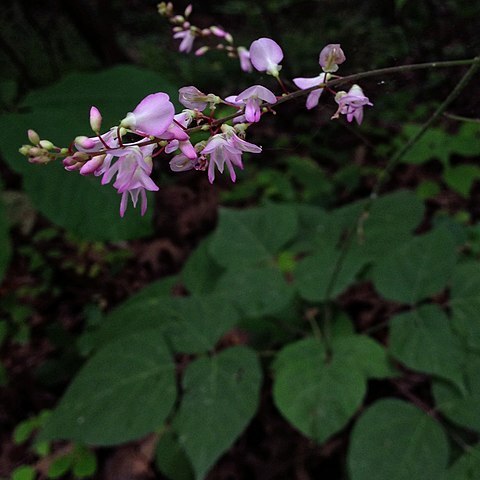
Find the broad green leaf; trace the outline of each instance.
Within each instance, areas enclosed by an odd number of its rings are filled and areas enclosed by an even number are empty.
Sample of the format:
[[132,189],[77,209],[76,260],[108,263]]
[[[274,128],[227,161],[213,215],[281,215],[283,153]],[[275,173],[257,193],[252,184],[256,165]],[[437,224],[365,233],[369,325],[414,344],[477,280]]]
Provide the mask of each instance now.
[[171,355],[158,330],[148,330],[110,343],[93,356],[76,376],[61,400],[58,406],[47,420],[41,435],[41,439],[67,439],[94,445],[111,445],[126,442],[143,436],[155,430],[162,425],[174,404],[176,396],[175,374]]
[[97,347],[120,337],[127,337],[135,332],[155,328],[162,332],[165,339],[174,351],[186,353],[201,353],[211,350],[222,335],[228,331],[238,321],[238,313],[231,303],[221,295],[210,295],[183,297],[174,297],[157,295],[154,289],[149,287],[151,295],[140,292],[136,299],[132,298],[125,305],[121,305],[108,315],[96,336]]
[[270,204],[266,206],[244,210],[233,210],[225,209],[221,210],[218,226],[211,239],[209,253],[216,262],[222,266],[229,268],[243,268],[250,265],[257,265],[263,263],[273,263],[275,255],[297,234],[298,223],[295,208],[289,206]]
[[468,197],[473,184],[480,176],[480,166],[464,164],[451,167],[449,167],[443,172],[443,177],[447,185],[453,190],[459,193],[464,197]]
[[465,428],[480,432],[480,377],[478,373],[480,370],[480,355],[477,353],[471,353],[467,355],[463,370],[464,380],[461,388],[446,382],[435,381],[433,385],[433,391],[437,409],[451,421]]
[[259,317],[276,314],[287,309],[292,302],[294,297],[294,290],[286,282],[280,271],[274,268],[252,268],[243,270],[229,270],[220,278],[213,293],[215,295],[219,295],[235,305],[243,316],[250,317]]
[[452,311],[452,324],[455,331],[462,337],[469,347],[480,351],[480,263],[476,261],[472,261],[455,267],[451,283],[450,304]]
[[216,264],[209,252],[210,237],[201,243],[192,253],[184,265],[181,275],[183,283],[190,293],[202,294],[211,292],[216,282],[224,269]]
[[0,127],[2,134],[0,141],[0,151],[10,167],[23,175],[24,187],[36,208],[53,222],[69,230],[79,237],[91,240],[118,240],[135,238],[151,234],[151,207],[144,218],[130,206],[124,219],[119,216],[119,196],[111,185],[100,185],[100,178],[84,178],[76,172],[67,172],[57,163],[45,166],[31,165],[18,152],[19,147],[27,142],[26,132],[28,128],[36,129],[42,138],[47,138],[60,146],[68,146],[76,135],[91,135],[88,120],[90,106],[95,105],[100,109],[104,118],[105,128],[116,124],[141,101],[145,95],[159,91],[167,91],[176,99],[175,91],[160,75],[132,66],[120,66],[98,73],[79,73],[69,74],[56,84],[29,94],[20,106],[21,113],[0,115]]
[[308,301],[315,302],[322,302],[334,298],[340,294],[349,286],[354,283],[357,275],[365,263],[365,259],[358,255],[354,252],[350,251],[345,255],[339,250],[337,250],[332,247],[326,247],[318,253],[307,257],[298,263],[294,273],[295,283],[301,297]]
[[465,358],[461,343],[453,331],[450,321],[446,314],[437,305],[426,305],[414,310],[394,316],[391,320],[390,326],[389,349],[391,354],[408,368],[433,375],[453,381],[457,386],[462,384],[462,368]]
[[3,278],[11,258],[11,248],[9,230],[9,226],[7,221],[2,203],[0,201],[0,283]]
[[376,199],[373,204],[365,219],[358,224],[352,247],[357,249],[360,255],[366,256],[374,260],[387,254],[411,238],[414,230],[422,220],[425,208],[422,201],[418,199],[416,195],[407,191],[401,190]]
[[366,378],[364,367],[343,358],[341,354],[333,353],[332,359],[327,359],[327,353],[323,344],[315,338],[307,338],[288,345],[279,352],[273,366],[275,375],[273,390],[274,402],[284,417],[303,433],[320,444],[344,427],[362,403],[366,390]]
[[439,293],[446,287],[456,261],[456,253],[454,241],[451,234],[441,227],[427,234],[416,237],[395,249],[389,254],[379,259],[373,270],[373,281],[378,292],[383,296],[388,299],[403,303],[412,304]]
[[412,405],[397,399],[384,399],[373,404],[360,418],[354,427],[351,437],[348,459],[348,467],[351,480],[438,480],[443,477],[449,456],[449,447],[447,438],[442,428],[434,419]]
[[449,468],[445,477],[445,480],[476,480],[479,478],[480,466],[480,445],[477,445],[469,449]]
[[[451,149],[449,143],[450,137],[442,128],[429,128],[423,135],[405,154],[402,158],[402,161],[406,163],[417,164],[421,164],[433,159],[439,159],[443,164],[448,164],[449,158],[451,153]],[[417,125],[408,124],[404,126],[403,133],[407,139],[414,136],[421,127]]]
[[194,476],[190,462],[186,455],[184,450],[179,443],[176,435],[172,431],[168,431],[162,434],[157,445],[155,460],[156,465],[160,472],[170,480],[192,480]]
[[385,378],[395,376],[397,373],[390,362],[388,358],[386,350],[382,345],[366,335],[353,335],[348,336],[333,338],[333,349],[334,355],[342,359],[346,363],[352,364],[368,378]]
[[261,369],[255,353],[248,348],[239,346],[228,349],[212,357],[197,359],[187,367],[183,381],[184,395],[178,412],[173,421],[173,426],[185,451],[190,459],[197,479],[202,479],[214,463],[231,445],[246,427],[257,410],[261,383]]
[[95,454],[89,449],[82,446],[77,446],[74,453],[74,461],[72,469],[72,472],[75,478],[81,478],[92,477],[95,473],[97,469],[97,460]]
[[329,216],[325,210],[316,206],[304,204],[299,204],[295,206],[298,218],[298,232],[297,237],[292,245],[289,246],[289,250],[296,252],[310,252],[314,247],[313,241],[316,236],[321,236],[325,234],[329,220]]

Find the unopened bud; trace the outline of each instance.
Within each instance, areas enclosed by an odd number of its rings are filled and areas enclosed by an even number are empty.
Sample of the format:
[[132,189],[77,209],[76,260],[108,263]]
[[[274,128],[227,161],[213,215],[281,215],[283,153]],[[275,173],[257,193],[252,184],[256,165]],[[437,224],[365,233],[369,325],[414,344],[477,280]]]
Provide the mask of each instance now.
[[185,17],[188,18],[192,12],[192,6],[190,3],[186,8],[184,14]]
[[19,153],[26,156],[27,154],[28,156],[32,147],[31,146],[31,145],[24,145],[19,149]]
[[217,26],[212,26],[211,25],[210,30],[214,35],[218,37],[223,38],[225,37],[226,33],[224,30]]
[[209,36],[211,33],[210,29],[206,28],[206,29],[201,30],[201,35],[204,36]]
[[95,133],[99,134],[101,127],[102,121],[102,117],[99,110],[94,106],[92,106],[90,110],[90,125],[92,129]]
[[45,164],[50,162],[51,160],[48,156],[40,155],[40,156],[31,157],[27,160],[31,163],[36,164]]
[[80,147],[87,150],[95,147],[96,143],[94,140],[85,136],[79,136],[75,138],[74,143]]
[[233,43],[233,37],[230,33],[226,32],[225,37],[224,37],[227,42],[229,43]]
[[39,144],[43,149],[47,150],[51,150],[55,148],[54,144],[50,141],[46,140],[41,140],[39,143]]
[[29,129],[27,133],[30,141],[33,145],[38,145],[40,141],[40,138],[36,131]]
[[195,55],[197,56],[201,56],[205,54],[210,48],[208,46],[204,46],[202,47],[201,47],[195,51]]
[[176,15],[170,20],[173,22],[179,24],[183,24],[181,23],[185,22],[185,18],[181,15]]

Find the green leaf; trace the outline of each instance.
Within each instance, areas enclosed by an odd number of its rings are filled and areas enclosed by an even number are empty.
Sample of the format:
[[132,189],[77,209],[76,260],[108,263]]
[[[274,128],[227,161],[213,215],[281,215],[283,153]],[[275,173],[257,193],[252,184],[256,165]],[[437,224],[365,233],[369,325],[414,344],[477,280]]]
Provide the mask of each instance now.
[[454,329],[463,339],[467,343],[469,347],[480,351],[480,264],[476,261],[472,261],[455,267],[451,283],[450,304],[452,311],[452,324]]
[[229,268],[244,268],[250,265],[257,265],[261,263],[273,263],[274,255],[296,235],[298,224],[295,208],[289,206],[270,204],[266,206],[244,210],[235,210],[221,209],[218,226],[211,239],[209,253],[216,262],[222,266]]
[[446,382],[436,381],[433,384],[433,392],[436,403],[437,409],[451,421],[465,428],[480,432],[480,409],[478,408],[480,401],[480,377],[478,373],[480,370],[480,355],[476,353],[467,354],[463,370],[463,383],[461,388]]
[[70,452],[69,454],[64,455],[54,459],[50,465],[48,469],[48,475],[47,473],[48,478],[55,479],[61,477],[67,473],[70,469],[72,465],[73,460],[73,456]]
[[222,297],[236,306],[244,317],[262,317],[268,315],[273,315],[283,311],[288,308],[293,301],[294,293],[293,288],[287,284],[280,271],[275,268],[252,268],[244,270],[229,270],[220,278],[213,293]]
[[448,469],[445,480],[477,480],[480,469],[480,446],[478,443],[477,445],[469,449]]
[[343,337],[333,338],[333,349],[334,355],[342,359],[345,363],[349,363],[364,374],[366,378],[374,378],[379,379],[391,377],[398,374],[389,361],[386,349],[380,344],[371,338],[365,335],[352,335],[354,334]]
[[319,443],[326,441],[329,437],[343,428],[362,403],[366,390],[366,378],[364,370],[365,366],[360,366],[349,361],[345,361],[341,354],[334,353],[332,359],[327,361],[327,353],[323,344],[313,338],[307,338],[288,345],[279,352],[273,366],[275,374],[273,393],[275,403],[284,417],[303,433]]
[[213,357],[197,359],[187,367],[183,381],[184,395],[178,412],[173,421],[173,426],[185,451],[190,459],[197,479],[203,478],[213,464],[231,445],[242,432],[257,410],[261,383],[261,369],[255,353],[248,348],[239,346],[225,350]]
[[148,288],[149,292],[141,292],[131,299],[118,307],[108,315],[95,337],[94,342],[97,346],[110,342],[115,339],[128,336],[138,331],[148,330],[153,328],[162,333],[164,337],[174,351],[186,353],[201,353],[211,350],[222,335],[234,326],[238,320],[238,313],[231,303],[223,295],[205,295],[185,297],[174,297],[157,295],[157,289]]
[[451,234],[441,227],[427,234],[412,239],[394,250],[388,255],[379,259],[373,270],[373,281],[378,292],[387,299],[394,300],[398,302],[412,304],[441,292],[446,286],[451,275],[456,259],[455,244]]
[[90,450],[82,446],[77,446],[75,450],[73,461],[73,465],[72,472],[75,478],[81,478],[90,477],[94,475],[97,469],[97,460],[95,454]]
[[12,475],[11,480],[35,480],[36,475],[36,471],[33,467],[24,465],[17,468],[12,472]]
[[441,427],[434,419],[412,405],[396,399],[385,399],[377,402],[362,415],[354,427],[352,434],[348,456],[348,466],[351,480],[438,480],[443,477],[449,455],[449,447],[447,438]]
[[183,283],[190,293],[202,294],[211,292],[216,282],[224,269],[216,264],[209,252],[210,246],[210,237],[201,243],[192,253],[184,265],[181,275]]
[[393,356],[409,368],[453,381],[457,386],[462,384],[462,366],[465,360],[463,348],[458,338],[453,332],[450,321],[444,312],[437,305],[426,305],[414,310],[394,316],[391,320],[390,326],[389,349]]
[[473,165],[469,165],[465,164],[446,168],[443,174],[443,177],[447,185],[453,190],[459,193],[464,197],[468,197],[473,184],[480,176],[480,167]]
[[[405,154],[402,158],[402,162],[413,164],[421,164],[433,159],[439,159],[443,164],[448,164],[451,151],[449,143],[450,137],[442,128],[429,128],[423,135]],[[421,127],[417,125],[409,124],[404,126],[403,133],[405,137],[410,138],[414,136],[419,131]]]
[[11,256],[12,251],[11,247],[9,229],[9,225],[6,218],[3,206],[3,202],[0,202],[0,283],[3,278],[9,264]]
[[160,472],[171,480],[192,480],[194,477],[192,467],[183,448],[178,442],[177,436],[172,432],[169,431],[162,434],[157,445],[155,460],[156,465]]
[[295,283],[301,297],[308,301],[315,302],[323,302],[335,297],[342,293],[346,288],[355,282],[356,276],[365,263],[365,259],[358,255],[354,252],[350,251],[344,256],[341,251],[337,250],[332,247],[325,247],[320,253],[309,256],[302,260],[298,263],[294,273]]
[[157,429],[165,420],[175,402],[176,394],[174,367],[170,354],[159,331],[149,330],[120,339],[107,345],[91,358],[74,379],[61,400],[58,406],[47,420],[39,439],[68,439],[94,445],[111,445],[126,442],[140,437]]
[[359,255],[375,260],[387,254],[407,241],[411,239],[413,231],[423,219],[425,209],[423,202],[414,194],[407,191],[401,190],[381,197],[374,201],[370,210],[366,217],[360,224],[357,230],[352,247],[357,249]]
[[425,180],[420,183],[416,189],[416,195],[421,199],[425,200],[434,197],[440,193],[441,189],[437,182],[430,180]]
[[118,240],[135,238],[151,234],[151,207],[144,218],[130,206],[125,218],[121,219],[119,215],[119,196],[111,185],[101,186],[99,178],[84,178],[76,172],[66,172],[60,163],[45,166],[31,165],[18,152],[19,147],[27,141],[26,133],[28,128],[36,129],[41,137],[50,139],[59,146],[68,146],[75,136],[83,134],[91,135],[88,121],[89,109],[93,104],[101,110],[106,128],[110,125],[115,125],[142,100],[145,95],[159,91],[168,91],[174,99],[178,94],[160,75],[132,66],[119,66],[99,73],[79,73],[69,74],[56,84],[29,94],[20,106],[21,114],[7,114],[0,117],[0,127],[2,134],[0,141],[0,151],[10,167],[23,175],[24,187],[36,208],[53,222],[71,231],[79,237],[91,240]]

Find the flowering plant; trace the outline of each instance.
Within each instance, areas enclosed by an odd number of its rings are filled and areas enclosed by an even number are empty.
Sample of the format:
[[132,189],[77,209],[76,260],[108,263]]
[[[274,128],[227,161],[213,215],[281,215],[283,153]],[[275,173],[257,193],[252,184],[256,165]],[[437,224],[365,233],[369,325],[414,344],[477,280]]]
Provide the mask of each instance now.
[[[104,81],[105,89],[88,102],[91,134],[78,135],[61,147],[31,129],[20,151],[32,164],[14,161],[40,211],[71,233],[80,265],[72,274],[66,261],[56,270],[54,254],[41,266],[67,291],[57,298],[58,284],[41,292],[52,297],[58,309],[45,308],[47,320],[73,312],[65,329],[78,340],[58,347],[84,363],[52,411],[21,424],[14,438],[26,440],[37,429],[32,455],[47,455],[26,473],[53,477],[80,471],[81,459],[91,459],[96,448],[128,443],[126,450],[136,449],[167,478],[218,478],[218,467],[236,478],[313,478],[334,468],[339,479],[347,469],[352,480],[425,480],[473,478],[477,468],[479,422],[477,368],[479,364],[479,232],[474,215],[466,221],[463,211],[448,215],[437,206],[455,195],[467,199],[480,170],[462,160],[480,155],[477,124],[468,123],[458,129],[433,126],[480,68],[480,58],[402,65],[340,76],[353,57],[338,42],[318,46],[311,72],[288,76],[290,54],[287,43],[261,34],[247,46],[237,45],[232,34],[219,25],[194,26],[192,6],[177,15],[171,3],[160,3],[158,10],[172,26],[172,41],[181,54],[197,56],[200,64],[210,52],[225,53],[249,84],[244,88],[232,81],[225,91],[186,84],[172,90],[138,69],[116,67]],[[383,129],[383,145],[375,146],[378,124],[387,123],[386,93],[363,80],[410,70],[470,67],[422,126],[412,122]],[[243,167],[250,175],[222,197],[224,204],[260,206],[240,209],[213,206],[199,237],[191,234],[205,204],[190,191],[159,181],[159,169],[170,170],[173,178],[198,181],[203,195],[211,195],[213,183],[223,174],[234,183]],[[291,134],[292,144],[301,145],[301,154],[278,154],[281,170],[270,167],[271,147],[285,146],[272,128],[287,103],[303,112],[300,135]],[[36,98],[3,118],[2,131],[34,124],[28,108],[41,108],[42,90]],[[114,122],[108,122],[107,91],[128,82],[130,112],[122,104]],[[334,162],[339,156],[346,166],[322,168],[313,153],[308,158],[304,152],[315,145],[313,131],[326,129],[318,150]],[[152,191],[162,200],[173,190],[169,206],[160,211],[156,231],[138,229],[151,221]],[[97,88],[98,74],[70,77],[61,87],[71,94],[73,84],[82,94],[89,77]],[[412,170],[429,178],[410,190],[391,191],[399,179],[410,188]],[[110,186],[118,193],[121,219],[105,206]],[[357,138],[363,143],[350,157],[344,139]],[[106,458],[105,471],[114,454],[105,447],[98,459]],[[272,134],[260,143],[254,135],[263,128]],[[126,214],[128,202],[138,207],[141,215]],[[137,221],[135,235],[119,229]],[[50,233],[41,232],[30,240],[43,243]],[[72,185],[80,185],[81,194],[65,195]],[[65,188],[49,187],[54,174]],[[0,241],[7,230],[0,214]],[[176,219],[165,228],[160,224],[167,216]],[[297,117],[286,120],[289,134]],[[169,258],[155,270],[157,258]],[[122,263],[122,248],[131,255]],[[346,126],[343,135],[330,134]],[[122,265],[131,269],[122,278]],[[151,281],[138,294],[132,291]],[[250,153],[263,161],[250,161]],[[58,89],[53,95],[58,107]]]

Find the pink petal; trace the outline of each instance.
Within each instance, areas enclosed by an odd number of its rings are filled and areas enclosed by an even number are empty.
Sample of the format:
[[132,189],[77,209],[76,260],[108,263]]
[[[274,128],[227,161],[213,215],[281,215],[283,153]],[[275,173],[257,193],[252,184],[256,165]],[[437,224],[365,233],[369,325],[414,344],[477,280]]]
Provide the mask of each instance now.
[[280,46],[274,41],[268,38],[261,38],[251,43],[250,50],[249,49],[251,64],[259,71],[272,71],[283,60],[283,52]]

